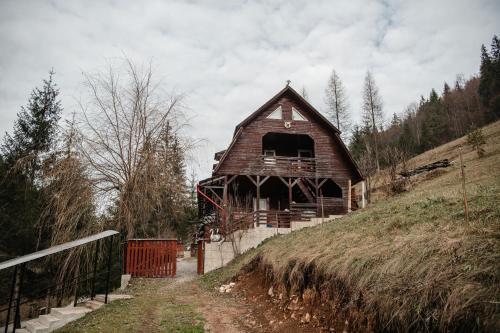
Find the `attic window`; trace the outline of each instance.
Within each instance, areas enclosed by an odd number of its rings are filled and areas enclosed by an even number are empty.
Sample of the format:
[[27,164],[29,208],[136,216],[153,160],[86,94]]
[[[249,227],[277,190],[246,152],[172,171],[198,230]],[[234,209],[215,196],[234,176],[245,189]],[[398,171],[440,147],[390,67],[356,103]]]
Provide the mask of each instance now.
[[267,116],[267,119],[282,119],[282,111],[281,104],[279,107],[275,109],[272,113]]
[[293,107],[292,108],[292,120],[299,121],[307,121],[307,119],[297,110]]

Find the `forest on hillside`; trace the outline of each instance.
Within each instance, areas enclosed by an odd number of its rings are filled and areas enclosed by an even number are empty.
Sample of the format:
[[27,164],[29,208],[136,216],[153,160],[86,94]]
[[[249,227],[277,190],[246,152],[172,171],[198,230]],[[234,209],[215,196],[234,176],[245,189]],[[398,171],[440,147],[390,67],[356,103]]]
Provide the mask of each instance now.
[[347,110],[346,96],[337,74],[333,72],[326,91],[326,100],[329,107],[329,118],[343,131],[351,131],[348,148],[369,182],[371,177],[383,167],[405,165],[405,161],[418,154],[465,135],[473,132],[481,138],[480,127],[500,119],[500,40],[494,35],[489,52],[483,44],[481,51],[481,59],[479,75],[466,79],[461,75],[457,75],[456,81],[451,85],[445,82],[440,92],[432,89],[427,97],[421,96],[419,101],[410,104],[401,115],[394,113],[388,124],[384,113],[382,98],[371,73],[367,72],[363,91],[362,122],[351,127]]

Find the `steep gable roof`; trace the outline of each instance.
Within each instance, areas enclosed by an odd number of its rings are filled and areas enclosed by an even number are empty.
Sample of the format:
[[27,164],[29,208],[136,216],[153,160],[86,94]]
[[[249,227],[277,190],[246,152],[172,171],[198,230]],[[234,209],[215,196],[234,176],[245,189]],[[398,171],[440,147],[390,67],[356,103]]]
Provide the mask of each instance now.
[[237,125],[235,129],[234,134],[235,136],[240,126],[241,127],[244,127],[254,120],[255,118],[263,112],[271,105],[279,100],[280,98],[288,93],[290,93],[300,101],[306,108],[311,115],[319,120],[322,124],[326,126],[335,132],[335,133],[340,134],[340,131],[326,118],[318,111],[305,99],[297,92],[290,86],[288,85],[280,91],[274,96],[269,100],[250,115]]
[[255,111],[236,126],[233,136],[233,138],[229,146],[225,151],[216,167],[214,168],[213,173],[217,172],[241,134],[244,128],[260,115],[261,113],[265,111],[282,97],[289,93],[293,95],[305,108],[307,113],[317,119],[320,124],[331,130],[344,153],[353,167],[355,174],[360,182],[364,178],[352,156],[339,135],[341,132],[325,117],[318,111],[305,99],[295,90],[290,86],[288,85],[280,91],[274,96]]

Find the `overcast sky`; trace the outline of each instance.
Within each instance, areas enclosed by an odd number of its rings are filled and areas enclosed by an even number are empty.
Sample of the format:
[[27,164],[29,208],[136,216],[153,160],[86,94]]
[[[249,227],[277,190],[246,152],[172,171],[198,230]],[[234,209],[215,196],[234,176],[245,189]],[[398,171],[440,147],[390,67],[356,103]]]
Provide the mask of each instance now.
[[461,72],[467,77],[478,73],[481,44],[489,45],[493,34],[500,34],[500,0],[469,1],[373,1],[361,0],[333,1],[136,1],[46,1],[0,0],[0,133],[10,131],[21,105],[25,105],[30,92],[54,68],[66,115],[76,110],[76,102],[84,91],[82,72],[93,72],[104,69],[109,61],[125,54],[138,64],[152,61],[155,74],[168,88],[188,95],[185,100],[192,118],[189,134],[207,141],[197,153],[198,161],[194,168],[200,177],[209,176],[213,152],[227,148],[235,125],[283,88],[288,78],[296,91],[306,87],[311,103],[322,112],[325,108],[323,100],[325,85],[331,71],[334,67],[346,86],[352,115],[355,120],[359,119],[362,87],[366,69],[372,71],[381,93],[387,118],[394,112],[399,112],[434,87],[440,92],[444,81],[453,83],[456,75]]

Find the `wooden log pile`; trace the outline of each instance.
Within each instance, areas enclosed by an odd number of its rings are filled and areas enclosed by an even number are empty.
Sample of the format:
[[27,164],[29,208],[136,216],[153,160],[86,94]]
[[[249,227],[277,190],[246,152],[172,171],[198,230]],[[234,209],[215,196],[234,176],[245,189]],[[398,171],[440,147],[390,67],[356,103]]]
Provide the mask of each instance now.
[[413,176],[439,168],[445,168],[450,166],[451,164],[449,160],[448,159],[444,159],[432,163],[417,167],[417,168],[410,170],[401,172],[398,174],[405,178]]

